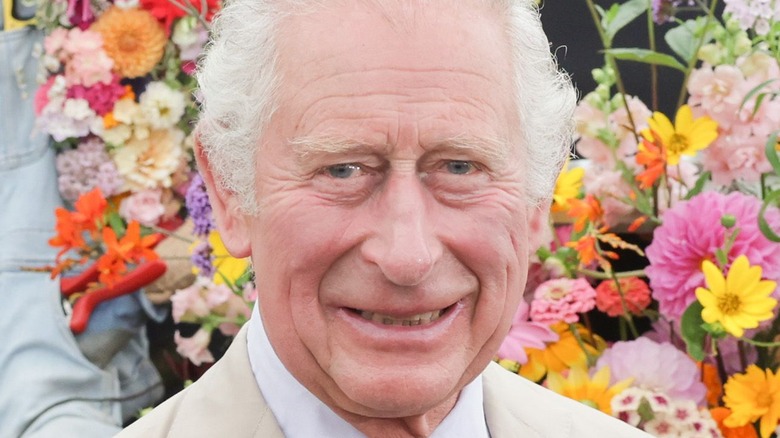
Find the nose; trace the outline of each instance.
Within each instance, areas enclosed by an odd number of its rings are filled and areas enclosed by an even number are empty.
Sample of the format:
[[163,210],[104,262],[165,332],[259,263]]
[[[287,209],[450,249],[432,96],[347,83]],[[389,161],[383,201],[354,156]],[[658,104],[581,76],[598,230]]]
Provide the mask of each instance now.
[[442,247],[435,233],[433,216],[435,207],[434,201],[416,174],[411,172],[403,175],[389,175],[377,202],[374,206],[376,210],[372,216],[376,220],[370,226],[374,229],[361,246],[362,255],[368,262],[376,265],[390,282],[400,286],[414,286],[420,284],[431,274],[442,254]]

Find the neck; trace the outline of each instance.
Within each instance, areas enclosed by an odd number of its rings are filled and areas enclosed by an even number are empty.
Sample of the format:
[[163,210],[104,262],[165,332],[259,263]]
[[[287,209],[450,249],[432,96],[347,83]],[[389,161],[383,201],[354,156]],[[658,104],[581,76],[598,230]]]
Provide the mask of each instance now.
[[435,429],[451,411],[457,402],[458,396],[457,394],[425,414],[399,418],[371,418],[358,415],[338,409],[332,409],[340,416],[358,430],[370,438],[423,438],[430,437]]

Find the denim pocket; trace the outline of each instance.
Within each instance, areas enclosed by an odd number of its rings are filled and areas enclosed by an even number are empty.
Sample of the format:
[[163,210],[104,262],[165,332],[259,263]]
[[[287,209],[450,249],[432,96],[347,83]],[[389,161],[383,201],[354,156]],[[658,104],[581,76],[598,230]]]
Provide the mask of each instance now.
[[48,137],[42,133],[35,131],[34,97],[37,87],[36,76],[38,69],[38,60],[33,55],[34,49],[42,40],[40,31],[30,27],[17,30],[0,33],[0,68],[0,171],[17,168],[26,165],[43,155],[48,147]]

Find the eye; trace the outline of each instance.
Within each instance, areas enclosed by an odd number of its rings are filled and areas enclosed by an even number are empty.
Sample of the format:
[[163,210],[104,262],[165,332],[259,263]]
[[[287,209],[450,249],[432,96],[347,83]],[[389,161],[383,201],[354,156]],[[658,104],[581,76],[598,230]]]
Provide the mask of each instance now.
[[342,163],[330,166],[323,169],[324,173],[334,178],[341,179],[346,179],[351,177],[360,172],[362,169],[360,165],[353,163]]
[[471,173],[477,170],[477,168],[472,162],[468,161],[456,160],[452,160],[454,161],[449,161],[445,164],[446,170],[450,173],[457,175],[466,175]]

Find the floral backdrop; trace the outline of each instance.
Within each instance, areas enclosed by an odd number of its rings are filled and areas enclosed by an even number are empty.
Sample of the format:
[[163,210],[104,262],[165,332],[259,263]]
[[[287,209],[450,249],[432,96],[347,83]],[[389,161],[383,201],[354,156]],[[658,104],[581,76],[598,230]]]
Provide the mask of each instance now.
[[[780,293],[780,144],[780,0],[627,0],[603,7],[590,0],[576,0],[586,3],[603,46],[603,66],[592,71],[596,89],[584,91],[576,111],[576,158],[566,164],[555,188],[547,245],[538,248],[523,303],[495,360],[507,369],[660,437],[777,437],[780,414],[780,323],[777,318]],[[63,292],[83,321],[73,331],[84,330],[91,306],[78,304],[102,300],[146,286],[147,294],[183,259],[188,281],[174,285],[160,302],[170,301],[176,351],[190,363],[204,367],[216,359],[225,343],[248,317],[256,294],[248,261],[230,258],[214,228],[203,182],[193,168],[192,132],[197,106],[193,69],[220,3],[210,0],[45,0],[37,21],[48,33],[41,52],[42,76],[36,102],[39,129],[50,134],[57,149],[60,192],[73,208],[59,210],[51,244],[62,249],[51,274],[63,276]],[[652,92],[645,102],[626,88],[620,70],[630,63],[642,63]],[[648,47],[615,47],[615,37],[630,24],[646,21]],[[664,74],[683,78],[680,90],[657,85]],[[678,102],[668,115],[658,110],[659,95]],[[670,50],[659,50],[661,39]]]

